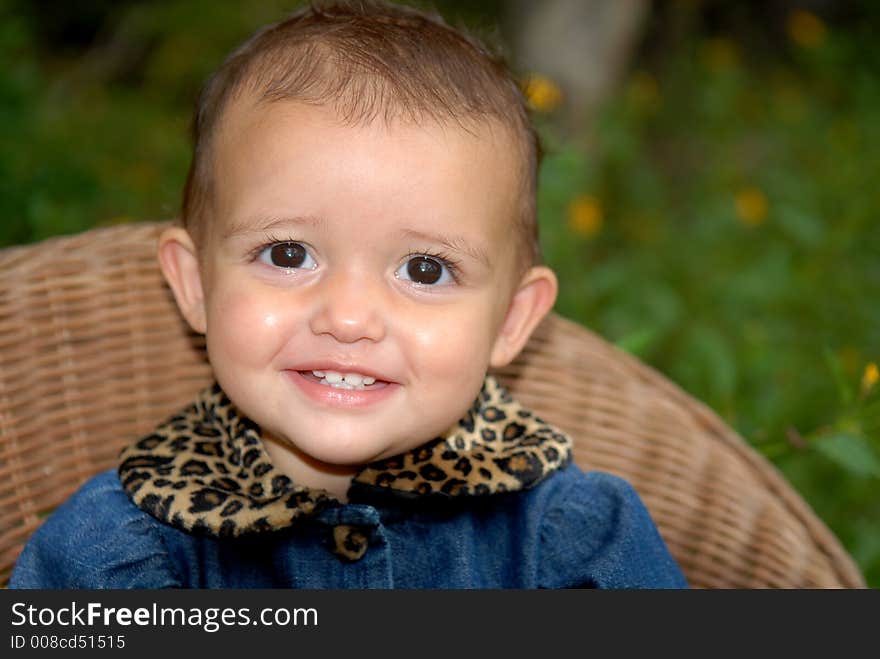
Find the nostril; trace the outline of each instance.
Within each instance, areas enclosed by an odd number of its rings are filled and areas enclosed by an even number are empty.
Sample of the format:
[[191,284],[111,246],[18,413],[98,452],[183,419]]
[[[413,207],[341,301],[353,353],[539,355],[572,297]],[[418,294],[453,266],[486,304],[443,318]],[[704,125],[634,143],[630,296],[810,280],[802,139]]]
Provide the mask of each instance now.
[[360,340],[379,341],[384,337],[385,331],[384,324],[374,309],[361,310],[345,313],[344,310],[324,308],[310,320],[310,328],[315,335],[330,335],[342,343],[353,343]]

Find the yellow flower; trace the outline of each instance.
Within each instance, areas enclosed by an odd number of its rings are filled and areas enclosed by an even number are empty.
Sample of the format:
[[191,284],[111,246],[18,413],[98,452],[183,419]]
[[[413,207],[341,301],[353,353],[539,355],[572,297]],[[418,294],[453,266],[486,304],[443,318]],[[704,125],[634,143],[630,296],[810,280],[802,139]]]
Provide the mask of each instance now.
[[863,393],[867,393],[880,379],[880,372],[876,363],[870,361],[865,368],[863,375],[861,384]]
[[539,74],[531,74],[526,81],[524,90],[527,99],[532,108],[539,112],[551,112],[561,105],[563,98],[562,92],[559,86],[552,80]]
[[595,197],[588,195],[581,195],[571,202],[568,209],[568,223],[571,229],[576,233],[587,237],[591,237],[597,234],[601,229],[603,222],[603,211],[600,203]]
[[798,45],[805,48],[814,48],[822,45],[826,38],[826,27],[822,20],[812,13],[808,11],[799,9],[794,11],[789,14],[787,22],[787,31],[790,39]]
[[748,226],[756,226],[762,223],[766,218],[768,210],[768,201],[762,190],[752,187],[741,189],[735,196],[735,204],[737,216],[742,222]]

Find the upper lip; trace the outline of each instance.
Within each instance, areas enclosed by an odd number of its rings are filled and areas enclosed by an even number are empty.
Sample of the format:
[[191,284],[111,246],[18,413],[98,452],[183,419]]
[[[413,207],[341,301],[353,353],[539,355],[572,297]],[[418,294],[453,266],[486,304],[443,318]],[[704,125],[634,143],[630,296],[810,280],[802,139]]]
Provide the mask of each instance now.
[[306,363],[296,365],[287,370],[306,371],[333,371],[341,373],[355,373],[375,378],[378,381],[392,382],[393,380],[386,375],[367,367],[351,363],[343,363],[330,360],[317,360]]

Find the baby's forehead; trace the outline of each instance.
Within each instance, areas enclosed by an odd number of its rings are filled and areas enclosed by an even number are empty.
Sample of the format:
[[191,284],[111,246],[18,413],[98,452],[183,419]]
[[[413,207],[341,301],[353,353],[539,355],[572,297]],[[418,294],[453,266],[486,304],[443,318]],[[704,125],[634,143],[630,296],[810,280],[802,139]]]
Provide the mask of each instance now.
[[[439,164],[425,154],[422,159],[420,149],[426,144],[442,144],[448,147],[439,154],[458,163],[454,165],[465,171],[479,163],[487,169],[508,172],[509,193],[515,195],[522,189],[528,170],[528,155],[509,126],[492,117],[483,116],[414,118],[407,115],[380,115],[369,117],[351,117],[339,108],[328,104],[310,104],[292,100],[269,101],[259,98],[243,98],[231,103],[223,114],[214,143],[213,154],[215,173],[219,173],[217,159],[228,162],[237,160],[253,148],[254,135],[260,135],[266,143],[273,146],[283,144],[307,154],[319,149],[329,140],[342,140],[352,144],[371,143],[380,148],[390,142],[412,145],[394,152],[414,163],[410,178],[416,178]],[[354,153],[343,149],[335,154],[343,160]],[[298,139],[291,139],[291,134],[298,135]]]
[[[307,104],[296,101],[280,101],[270,102],[247,100],[231,104],[220,127],[214,149],[215,171],[221,184],[229,184],[222,178],[233,170],[242,174],[241,162],[251,163],[252,169],[258,169],[271,160],[286,165],[290,163],[304,170],[317,170],[322,167],[331,175],[359,165],[396,173],[401,188],[424,186],[434,181],[444,183],[451,178],[463,179],[468,189],[496,182],[495,192],[503,191],[505,196],[514,195],[520,184],[518,150],[513,138],[500,122],[483,118],[413,121],[406,117],[374,117],[368,120],[353,120],[332,106]],[[279,170],[267,168],[266,175],[274,175]]]
[[526,151],[520,147],[521,137],[507,124],[490,115],[476,113],[451,116],[418,112],[391,104],[368,113],[354,112],[343,102],[312,103],[293,99],[272,99],[257,95],[237,95],[226,104],[219,117],[215,138],[260,124],[269,129],[280,126],[276,123],[279,117],[315,116],[320,115],[326,125],[342,127],[355,131],[373,131],[380,128],[389,135],[399,132],[416,130],[428,133],[433,132],[440,134],[461,133],[479,141],[490,143],[496,148],[518,152],[509,154],[511,158],[524,157]]

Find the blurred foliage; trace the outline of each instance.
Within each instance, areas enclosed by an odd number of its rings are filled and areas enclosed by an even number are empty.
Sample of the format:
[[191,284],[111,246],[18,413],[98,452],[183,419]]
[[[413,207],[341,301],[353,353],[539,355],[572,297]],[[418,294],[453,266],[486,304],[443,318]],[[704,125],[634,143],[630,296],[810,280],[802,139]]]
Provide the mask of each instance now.
[[875,179],[880,167],[880,56],[870,22],[852,22],[839,31],[813,13],[794,7],[783,16],[773,49],[755,43],[755,32],[726,34],[680,27],[695,20],[699,3],[690,2],[663,18],[685,32],[642,51],[623,87],[579,141],[558,132],[550,113],[542,118],[549,153],[542,168],[541,209],[546,259],[558,269],[563,284],[557,310],[581,321],[660,370],[712,408],[783,471],[856,558],[873,587],[880,583],[880,388],[875,384],[880,348],[880,194]]
[[[876,365],[880,358],[880,192],[875,180],[880,164],[880,55],[872,29],[880,25],[876,4],[861,3],[856,14],[821,16],[794,3],[712,3],[693,0],[655,4],[644,42],[619,93],[574,136],[554,120],[565,93],[535,71],[531,88],[546,149],[539,203],[546,260],[558,270],[562,285],[557,311],[578,320],[660,370],[709,406],[781,469],[856,558],[871,586],[880,586],[880,396]],[[213,3],[209,12],[202,1],[61,3],[0,2],[0,246],[24,243],[107,223],[168,218],[176,214],[189,156],[188,125],[198,86],[229,50],[260,25],[284,15],[291,5],[274,0]],[[504,10],[504,2],[470,3],[434,2],[443,13],[471,24],[488,25]]]

